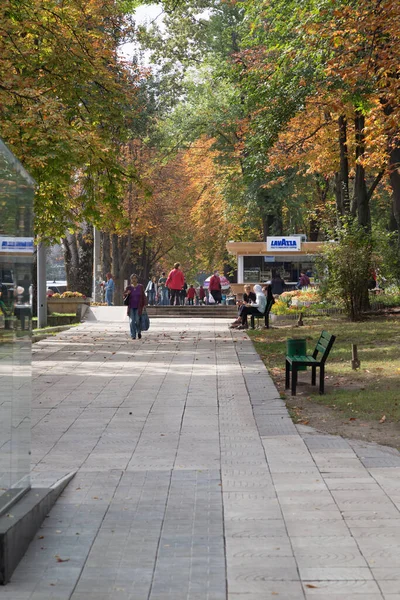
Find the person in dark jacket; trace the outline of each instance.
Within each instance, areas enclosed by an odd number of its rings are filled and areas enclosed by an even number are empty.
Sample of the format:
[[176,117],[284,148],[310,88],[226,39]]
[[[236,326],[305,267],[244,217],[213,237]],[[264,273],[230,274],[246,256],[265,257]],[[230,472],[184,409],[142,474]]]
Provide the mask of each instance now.
[[271,284],[267,284],[262,288],[263,292],[266,297],[267,301],[267,304],[265,312],[265,328],[269,328],[269,314],[273,305],[276,302],[272,293],[272,288]]
[[281,277],[279,273],[274,273],[271,282],[271,291],[273,295],[281,295],[284,291],[285,287],[285,283],[283,279]]
[[250,285],[246,284],[244,287],[244,293],[243,291],[242,301],[237,301],[238,311],[238,317],[230,326],[230,328],[236,328],[242,324],[241,314],[243,307],[248,305],[252,303],[252,302],[256,302],[256,295],[251,289]]

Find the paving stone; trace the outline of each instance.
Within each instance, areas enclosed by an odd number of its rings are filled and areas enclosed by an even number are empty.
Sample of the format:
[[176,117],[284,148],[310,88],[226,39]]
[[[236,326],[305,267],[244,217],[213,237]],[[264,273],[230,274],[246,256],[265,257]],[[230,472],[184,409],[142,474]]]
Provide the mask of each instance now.
[[[246,335],[227,328],[227,320],[183,319],[153,319],[151,329],[136,344],[129,339],[127,323],[86,323],[35,345],[35,362],[33,412],[32,479],[35,486],[48,486],[75,468],[79,471],[57,502],[14,575],[12,582],[0,591],[0,600],[264,600],[272,596],[292,600],[397,600],[400,596],[400,455],[396,450],[324,434],[305,426],[294,426],[263,364]],[[57,563],[57,555],[67,562]]]

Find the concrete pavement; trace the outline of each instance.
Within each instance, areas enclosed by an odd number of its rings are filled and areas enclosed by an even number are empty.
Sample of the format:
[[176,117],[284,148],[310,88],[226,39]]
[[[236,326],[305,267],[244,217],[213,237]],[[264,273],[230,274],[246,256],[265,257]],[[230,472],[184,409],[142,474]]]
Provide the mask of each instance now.
[[395,450],[318,433],[309,428],[294,426],[266,370],[245,333],[228,331],[227,320],[155,319],[142,341],[130,341],[127,323],[86,323],[35,345],[35,390],[33,408],[33,485],[49,485],[72,470],[79,471],[55,505],[8,586],[0,590],[0,599],[19,600],[258,600],[277,597],[286,600],[400,600],[400,454]]

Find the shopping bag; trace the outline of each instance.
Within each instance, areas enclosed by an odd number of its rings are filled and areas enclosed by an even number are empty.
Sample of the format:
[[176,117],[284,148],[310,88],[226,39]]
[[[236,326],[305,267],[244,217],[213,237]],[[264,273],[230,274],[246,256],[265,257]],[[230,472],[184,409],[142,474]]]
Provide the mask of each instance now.
[[149,317],[146,310],[144,308],[141,317],[140,316],[141,321],[141,331],[146,331],[148,330],[150,326],[150,322]]

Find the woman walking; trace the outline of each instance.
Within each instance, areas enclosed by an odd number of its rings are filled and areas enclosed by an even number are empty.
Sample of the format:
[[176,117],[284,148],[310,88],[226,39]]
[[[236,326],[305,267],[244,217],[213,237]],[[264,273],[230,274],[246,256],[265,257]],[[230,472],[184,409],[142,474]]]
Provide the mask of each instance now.
[[136,335],[141,340],[141,317],[143,310],[147,303],[147,298],[145,294],[143,286],[138,282],[138,278],[136,274],[132,274],[130,278],[131,283],[126,289],[124,295],[125,300],[129,295],[129,301],[127,307],[127,311],[130,321],[130,334],[132,339],[136,339]]

